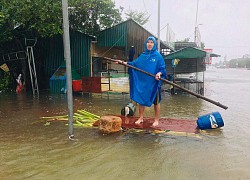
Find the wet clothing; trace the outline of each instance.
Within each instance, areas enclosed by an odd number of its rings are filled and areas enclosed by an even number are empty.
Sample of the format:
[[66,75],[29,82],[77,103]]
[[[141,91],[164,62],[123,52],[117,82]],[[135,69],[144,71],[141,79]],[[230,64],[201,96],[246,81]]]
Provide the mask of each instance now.
[[[161,86],[162,82],[161,81],[157,81],[155,78],[143,73],[138,71],[134,69],[133,68],[131,72],[130,85],[130,98],[141,105],[150,107],[152,105],[156,98],[157,92],[161,92]],[[156,41],[154,37],[150,37],[145,41],[144,45],[145,51],[135,60],[131,62],[128,62],[129,65],[136,67],[150,73],[155,75],[159,72],[161,72],[162,73],[161,78],[165,78],[166,76],[166,66],[164,60],[162,56],[156,49],[157,45]],[[147,49],[147,42],[151,39],[154,43],[154,47],[150,50]],[[159,97],[157,99],[157,105],[161,100],[161,93],[159,93]]]
[[157,93],[154,101],[153,104],[156,105],[160,103],[161,92],[157,91]]

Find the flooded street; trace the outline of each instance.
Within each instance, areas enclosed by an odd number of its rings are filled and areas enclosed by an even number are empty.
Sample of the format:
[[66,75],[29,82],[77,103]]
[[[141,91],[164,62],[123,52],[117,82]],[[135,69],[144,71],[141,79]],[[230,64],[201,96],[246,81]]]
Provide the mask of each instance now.
[[[217,111],[221,113],[225,124],[224,128],[204,131],[196,135],[175,133],[169,134],[160,134],[140,132],[123,132],[110,135],[103,135],[99,133],[97,128],[74,128],[75,141],[68,141],[68,126],[63,122],[54,122],[47,126],[42,123],[34,123],[43,116],[67,115],[67,95],[51,95],[42,92],[39,99],[30,95],[20,94],[0,94],[0,179],[8,180],[17,179],[100,179],[217,179],[250,179],[249,165],[250,161],[250,109],[250,90],[250,70],[228,69],[221,69],[209,68],[205,73],[205,96],[229,107],[227,111],[201,99],[185,94],[172,96],[167,93],[163,93],[163,99],[161,105],[161,116],[165,117],[185,119],[196,119],[198,116]],[[91,96],[74,95],[74,110],[83,109],[97,115],[120,114],[121,109],[129,100],[129,94],[95,94]],[[145,116],[153,116],[153,109],[146,108]]]

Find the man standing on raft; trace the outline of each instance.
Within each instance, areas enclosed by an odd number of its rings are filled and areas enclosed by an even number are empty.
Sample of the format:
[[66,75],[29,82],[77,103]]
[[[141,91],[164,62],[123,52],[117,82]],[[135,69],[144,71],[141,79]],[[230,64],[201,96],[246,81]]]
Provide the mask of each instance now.
[[161,86],[162,82],[158,79],[166,77],[166,66],[163,58],[161,54],[157,50],[157,46],[156,39],[151,36],[147,38],[144,44],[145,51],[141,54],[138,58],[131,62],[123,62],[117,59],[117,63],[121,63],[128,64],[132,66],[136,67],[152,74],[155,74],[155,78],[154,78],[136,70],[132,69],[131,73],[130,84],[130,98],[134,101],[139,104],[139,119],[134,123],[137,124],[143,123],[143,116],[146,106],[150,108],[153,103],[154,105],[155,117],[154,122],[152,125],[153,127],[158,126],[160,117],[160,112],[161,90]]

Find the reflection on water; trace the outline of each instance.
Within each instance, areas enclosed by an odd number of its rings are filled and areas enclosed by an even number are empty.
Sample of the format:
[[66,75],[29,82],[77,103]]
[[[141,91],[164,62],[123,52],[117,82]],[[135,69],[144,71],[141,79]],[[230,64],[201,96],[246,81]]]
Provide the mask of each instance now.
[[[0,179],[130,179],[250,179],[248,168],[250,161],[249,149],[250,143],[249,136],[250,120],[249,104],[250,94],[249,88],[250,78],[250,71],[233,69],[209,69],[205,74],[205,96],[228,106],[228,110],[222,109],[208,102],[186,94],[180,94],[173,96],[163,92],[163,99],[161,105],[161,116],[184,119],[194,119],[201,115],[215,111],[219,111],[224,119],[225,127],[219,129],[203,131],[197,136],[170,134],[152,134],[145,132],[122,132],[110,135],[101,135],[96,128],[74,128],[76,141],[68,141],[67,137],[68,127],[62,122],[53,123],[49,126],[45,126],[41,123],[32,124],[42,116],[51,116],[67,114],[67,99],[65,95],[50,95],[43,92],[39,98],[23,94],[0,95],[0,158],[1,163],[0,170]],[[119,114],[121,109],[129,100],[129,95],[125,94],[121,95],[116,94],[106,95],[95,94],[91,96],[74,95],[74,110],[84,109],[98,115]],[[153,108],[146,108],[145,116],[153,116]]]

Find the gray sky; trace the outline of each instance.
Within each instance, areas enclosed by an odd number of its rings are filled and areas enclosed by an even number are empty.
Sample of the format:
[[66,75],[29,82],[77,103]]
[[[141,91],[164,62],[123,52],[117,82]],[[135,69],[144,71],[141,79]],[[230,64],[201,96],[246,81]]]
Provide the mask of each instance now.
[[[222,55],[221,57],[213,60],[217,61],[224,60],[225,55],[228,60],[241,57],[246,54],[250,54],[250,0],[199,0],[197,18],[197,24],[202,24],[199,28],[201,35],[201,41],[205,43],[205,48],[212,48],[214,53]],[[162,28],[169,24],[172,30],[174,31],[176,40],[182,40],[186,38],[190,38],[190,41],[194,41],[194,33],[197,8],[197,0],[161,0],[161,14],[160,19]],[[128,9],[137,10],[141,12],[146,12],[150,15],[150,19],[148,23],[144,25],[146,29],[155,35],[157,34],[158,10],[158,0],[114,0],[117,7],[121,6],[124,7],[124,11],[125,13]],[[161,39],[165,41],[167,28],[160,31]]]

